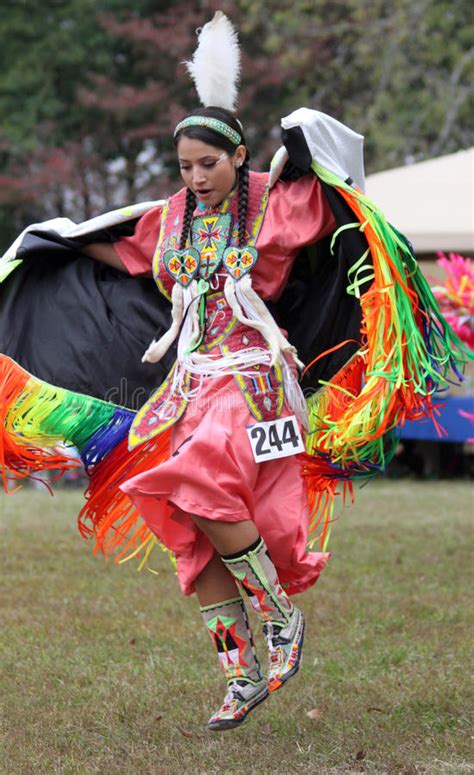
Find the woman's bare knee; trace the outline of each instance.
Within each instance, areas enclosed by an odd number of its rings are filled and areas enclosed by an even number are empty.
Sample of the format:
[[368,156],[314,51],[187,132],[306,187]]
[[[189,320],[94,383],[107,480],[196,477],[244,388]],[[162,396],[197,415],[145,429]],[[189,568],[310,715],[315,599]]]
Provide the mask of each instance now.
[[247,520],[236,522],[226,522],[219,520],[212,520],[196,515],[191,515],[192,519],[209,539],[220,554],[227,554],[234,553],[245,548],[255,541],[259,537],[259,533],[255,525],[251,520]]

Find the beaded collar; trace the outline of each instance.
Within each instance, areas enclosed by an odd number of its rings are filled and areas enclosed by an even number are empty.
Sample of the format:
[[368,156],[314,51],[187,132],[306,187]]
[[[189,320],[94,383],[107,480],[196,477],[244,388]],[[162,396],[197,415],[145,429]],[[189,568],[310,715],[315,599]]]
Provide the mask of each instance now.
[[218,204],[214,206],[206,206],[205,203],[201,202],[197,200],[196,210],[194,212],[199,214],[199,216],[211,215],[216,214],[222,212],[227,212],[229,209],[233,199],[237,193],[238,189],[238,186],[235,186],[229,193],[225,199]]

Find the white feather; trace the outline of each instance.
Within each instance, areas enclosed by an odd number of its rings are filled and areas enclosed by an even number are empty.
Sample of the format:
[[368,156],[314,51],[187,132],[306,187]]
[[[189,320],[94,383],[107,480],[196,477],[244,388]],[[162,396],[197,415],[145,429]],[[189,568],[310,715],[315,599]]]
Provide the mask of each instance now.
[[240,51],[237,32],[227,17],[221,11],[217,11],[211,21],[204,25],[199,35],[198,46],[191,61],[185,62],[188,71],[195,83],[199,98],[203,105],[221,107],[235,112],[238,94],[238,83],[240,75]]

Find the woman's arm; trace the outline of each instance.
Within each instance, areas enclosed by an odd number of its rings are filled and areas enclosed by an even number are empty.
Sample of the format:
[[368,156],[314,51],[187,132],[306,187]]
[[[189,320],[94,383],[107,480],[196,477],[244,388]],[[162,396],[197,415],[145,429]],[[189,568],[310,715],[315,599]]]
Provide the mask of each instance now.
[[97,260],[125,273],[128,273],[128,270],[111,244],[107,243],[92,243],[81,248],[81,251],[88,256]]
[[82,248],[82,252],[88,256],[104,263],[129,275],[146,277],[151,275],[153,258],[160,231],[162,207],[154,207],[144,214],[138,221],[135,226],[133,235],[128,237],[122,237],[114,243],[91,243]]

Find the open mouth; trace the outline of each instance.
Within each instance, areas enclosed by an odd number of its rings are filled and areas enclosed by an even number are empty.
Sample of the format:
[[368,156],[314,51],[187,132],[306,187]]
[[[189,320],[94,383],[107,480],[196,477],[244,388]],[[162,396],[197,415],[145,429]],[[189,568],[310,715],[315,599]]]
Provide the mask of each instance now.
[[212,189],[196,189],[196,195],[201,199],[203,199],[210,195],[212,191]]

